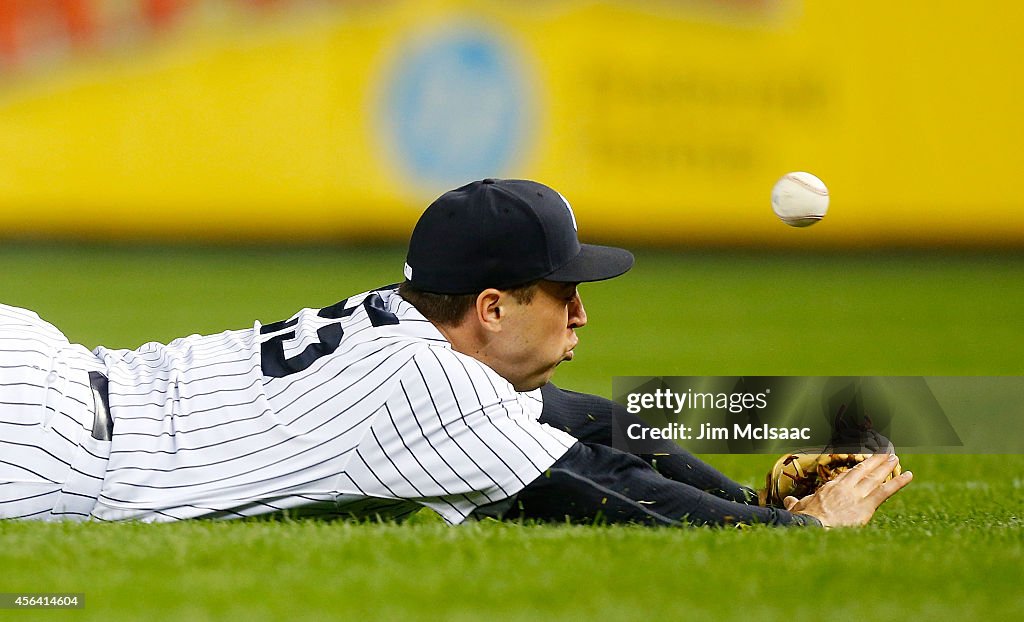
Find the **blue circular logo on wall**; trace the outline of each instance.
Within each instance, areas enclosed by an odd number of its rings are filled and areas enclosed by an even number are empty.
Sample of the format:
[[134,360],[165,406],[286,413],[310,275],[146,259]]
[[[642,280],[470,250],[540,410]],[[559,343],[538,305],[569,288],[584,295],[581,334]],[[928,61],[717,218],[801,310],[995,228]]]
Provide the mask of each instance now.
[[495,36],[475,28],[471,30],[444,31],[430,38],[412,43],[399,57],[386,85],[384,122],[390,148],[408,173],[422,183],[448,187],[481,178],[499,176],[520,149],[526,130],[526,100],[528,88],[511,50]]

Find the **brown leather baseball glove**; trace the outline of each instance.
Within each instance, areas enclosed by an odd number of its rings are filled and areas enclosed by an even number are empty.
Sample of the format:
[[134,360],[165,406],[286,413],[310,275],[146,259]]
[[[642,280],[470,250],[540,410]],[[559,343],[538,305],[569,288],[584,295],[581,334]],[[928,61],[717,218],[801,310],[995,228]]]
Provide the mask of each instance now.
[[[829,453],[825,454],[803,453],[789,453],[780,457],[766,476],[766,488],[759,492],[759,501],[762,506],[784,507],[783,500],[788,496],[800,498],[814,493],[823,485],[866,459],[870,454]],[[886,481],[900,474],[901,470],[898,465]]]

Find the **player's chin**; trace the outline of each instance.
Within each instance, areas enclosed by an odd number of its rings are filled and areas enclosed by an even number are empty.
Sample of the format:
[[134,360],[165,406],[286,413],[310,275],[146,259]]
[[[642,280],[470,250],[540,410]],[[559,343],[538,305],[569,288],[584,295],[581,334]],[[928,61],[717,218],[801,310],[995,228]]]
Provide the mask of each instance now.
[[532,377],[518,384],[514,385],[518,392],[527,392],[541,387],[548,383],[554,375],[555,368],[558,364],[557,362],[556,364],[544,371],[539,373]]
[[532,391],[538,389],[546,384],[550,380],[550,376],[541,381],[536,379],[533,379],[519,383],[513,384],[515,391],[519,393],[523,393]]

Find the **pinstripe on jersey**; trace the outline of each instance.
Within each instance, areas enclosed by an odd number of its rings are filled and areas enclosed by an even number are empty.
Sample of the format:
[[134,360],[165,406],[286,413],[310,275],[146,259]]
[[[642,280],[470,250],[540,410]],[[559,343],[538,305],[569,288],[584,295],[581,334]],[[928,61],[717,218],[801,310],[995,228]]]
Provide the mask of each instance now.
[[71,344],[59,331],[32,312],[0,304],[0,518],[21,518],[47,520],[88,518],[98,494],[106,466],[110,443],[92,438],[95,404],[88,371],[103,371],[103,364],[84,347]]
[[171,520],[198,517],[235,517],[285,510],[324,515],[381,513],[400,516],[427,505],[452,523],[461,522],[476,506],[509,498],[542,473],[576,441],[572,437],[537,421],[542,407],[538,392],[522,394],[481,362],[454,351],[437,329],[391,288],[355,296],[324,310],[303,310],[288,321],[210,336],[192,336],[164,345],[152,343],[133,351],[96,348],[109,376],[109,398],[115,426],[107,473],[94,514],[99,519]]

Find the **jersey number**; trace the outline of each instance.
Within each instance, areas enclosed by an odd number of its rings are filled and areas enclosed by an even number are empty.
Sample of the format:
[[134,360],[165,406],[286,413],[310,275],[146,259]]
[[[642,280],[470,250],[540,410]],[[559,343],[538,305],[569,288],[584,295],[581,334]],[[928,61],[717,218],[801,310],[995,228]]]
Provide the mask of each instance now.
[[[343,329],[340,323],[330,323],[317,330],[318,342],[306,346],[302,352],[290,358],[284,355],[284,342],[295,338],[296,334],[294,330],[277,335],[269,339],[261,345],[261,367],[264,376],[279,378],[306,370],[319,358],[332,354],[339,346],[344,335]],[[365,297],[362,304],[373,327],[399,324],[397,316],[386,310],[380,296],[375,293]],[[321,309],[317,315],[322,318],[341,319],[352,315],[357,307],[346,307],[347,299],[334,305]],[[261,326],[260,333],[265,334],[276,332],[297,325],[298,318]]]

